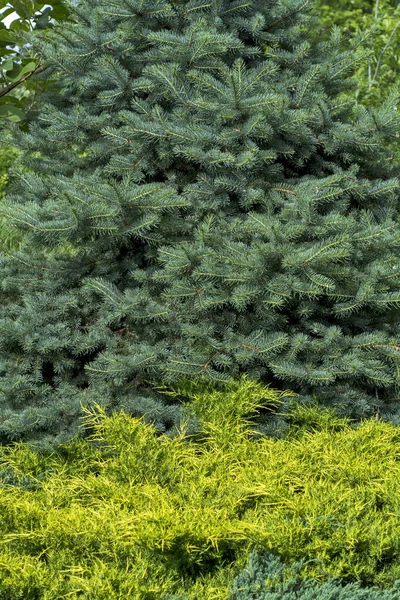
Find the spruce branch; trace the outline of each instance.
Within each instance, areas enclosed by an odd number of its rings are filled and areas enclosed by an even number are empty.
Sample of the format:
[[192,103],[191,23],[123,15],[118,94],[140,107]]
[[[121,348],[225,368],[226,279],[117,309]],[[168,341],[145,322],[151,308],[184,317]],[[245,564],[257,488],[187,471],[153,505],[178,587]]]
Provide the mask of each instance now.
[[272,188],[273,191],[277,191],[287,193],[292,195],[297,196],[297,194],[291,190],[285,188],[281,188],[275,187],[277,188]]
[[218,353],[217,351],[213,353],[206,362],[200,366],[205,369],[209,366],[213,359]]
[[297,14],[302,10],[309,4],[309,0],[306,0],[302,5],[295,10],[276,19],[264,28],[265,32],[272,28],[289,18]]

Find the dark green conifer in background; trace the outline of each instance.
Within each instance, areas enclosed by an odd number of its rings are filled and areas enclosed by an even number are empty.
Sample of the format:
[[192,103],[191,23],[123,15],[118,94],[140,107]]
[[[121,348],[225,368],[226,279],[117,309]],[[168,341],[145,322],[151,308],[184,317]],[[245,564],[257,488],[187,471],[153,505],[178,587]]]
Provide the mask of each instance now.
[[162,428],[170,428],[179,418],[179,409],[153,393],[151,382],[171,383],[182,376],[203,376],[217,384],[245,372],[253,378],[338,406],[352,416],[394,413],[400,372],[399,311],[400,296],[398,171],[385,144],[398,131],[399,119],[393,107],[398,99],[392,95],[383,106],[370,112],[347,97],[352,71],[362,58],[364,41],[359,39],[344,53],[336,29],[328,43],[311,44],[306,33],[317,26],[303,0],[190,0],[81,0],[73,10],[76,24],[62,24],[36,43],[48,68],[42,76],[58,75],[58,82],[43,94],[41,112],[27,134],[14,129],[15,143],[25,152],[19,162],[35,171],[28,175],[17,169],[4,212],[25,234],[22,250],[1,255],[0,362],[0,438],[4,441],[20,437],[58,443],[76,433],[82,406],[92,402],[149,416]]

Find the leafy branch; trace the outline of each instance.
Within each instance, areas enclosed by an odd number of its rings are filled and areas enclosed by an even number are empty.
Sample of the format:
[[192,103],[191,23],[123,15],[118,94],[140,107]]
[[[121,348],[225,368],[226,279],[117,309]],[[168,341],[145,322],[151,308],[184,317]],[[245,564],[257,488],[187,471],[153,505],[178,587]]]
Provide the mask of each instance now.
[[37,74],[42,72],[48,68],[47,66],[38,65],[36,68],[26,75],[20,78],[20,79],[13,83],[8,85],[1,90],[0,91],[0,98],[4,96],[10,92],[15,88],[23,83],[33,75]]

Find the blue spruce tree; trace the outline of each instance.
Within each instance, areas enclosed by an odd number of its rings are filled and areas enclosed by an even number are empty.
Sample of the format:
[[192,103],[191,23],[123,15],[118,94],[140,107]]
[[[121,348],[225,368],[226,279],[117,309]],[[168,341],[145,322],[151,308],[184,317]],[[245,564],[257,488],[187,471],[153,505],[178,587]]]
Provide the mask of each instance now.
[[153,382],[172,383],[183,376],[204,377],[218,385],[243,373],[276,387],[287,387],[360,418],[379,410],[396,418],[396,398],[400,371],[399,314],[400,296],[398,170],[385,143],[396,135],[400,121],[394,107],[399,98],[393,91],[384,106],[369,112],[346,95],[353,84],[351,74],[364,55],[362,38],[346,50],[336,29],[328,43],[309,43],[307,34],[317,25],[303,0],[82,0],[71,8],[77,22],[56,27],[44,40],[32,40],[48,68],[39,77],[59,77],[41,96],[41,109],[25,133],[13,128],[14,141],[22,152],[2,213],[25,234],[21,250],[1,254],[0,363],[0,440],[39,439],[44,447],[76,434],[82,407],[92,402],[148,416],[166,430],[179,419],[179,409],[153,392]]

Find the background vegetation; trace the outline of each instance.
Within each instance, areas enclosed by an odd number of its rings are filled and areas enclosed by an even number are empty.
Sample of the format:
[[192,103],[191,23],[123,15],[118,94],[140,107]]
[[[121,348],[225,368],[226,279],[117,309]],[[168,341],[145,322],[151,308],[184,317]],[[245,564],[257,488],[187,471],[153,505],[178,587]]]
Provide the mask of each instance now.
[[[4,145],[0,147],[0,204],[4,197],[7,184],[9,180],[9,171],[13,164],[19,153],[17,149],[12,146],[12,141],[9,137],[8,145],[3,141]],[[16,229],[12,227],[4,217],[0,215],[0,250],[5,251],[10,248],[14,248],[18,247],[20,240],[20,234]]]
[[361,103],[371,106],[379,106],[387,96],[389,88],[394,85],[398,85],[400,58],[400,4],[395,0],[353,0],[349,2],[344,0],[315,0],[315,10],[320,17],[322,26],[327,37],[332,27],[338,27],[343,35],[345,43],[352,37],[362,32],[369,32],[368,46],[370,50],[370,55],[367,61],[357,69],[356,76],[357,83],[356,96]]
[[[36,96],[53,82],[47,78],[40,76],[43,70],[40,54],[32,52],[30,43],[35,36],[46,34],[56,22],[65,21],[72,18],[68,3],[63,0],[52,0],[51,5],[46,7],[46,3],[35,0],[0,0],[0,10],[4,9],[0,15],[0,121],[20,122],[23,127],[29,111],[34,111]],[[18,16],[7,27],[4,20],[15,12]]]

